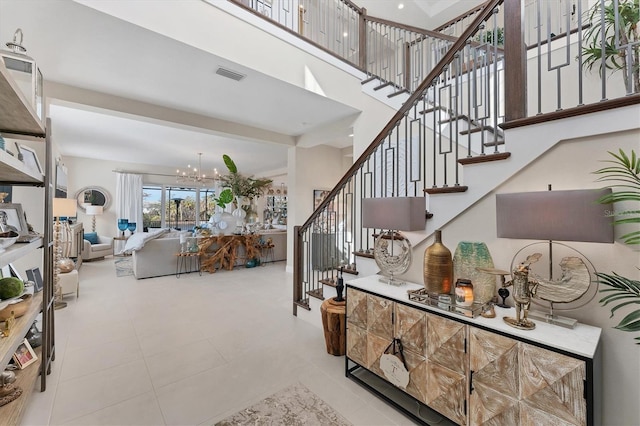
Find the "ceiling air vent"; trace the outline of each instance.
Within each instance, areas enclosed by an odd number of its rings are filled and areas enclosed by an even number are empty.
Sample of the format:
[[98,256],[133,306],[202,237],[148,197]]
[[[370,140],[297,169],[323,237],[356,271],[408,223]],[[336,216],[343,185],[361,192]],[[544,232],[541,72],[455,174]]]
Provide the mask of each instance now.
[[242,80],[246,75],[221,67],[220,67],[216,70],[216,74],[238,81]]

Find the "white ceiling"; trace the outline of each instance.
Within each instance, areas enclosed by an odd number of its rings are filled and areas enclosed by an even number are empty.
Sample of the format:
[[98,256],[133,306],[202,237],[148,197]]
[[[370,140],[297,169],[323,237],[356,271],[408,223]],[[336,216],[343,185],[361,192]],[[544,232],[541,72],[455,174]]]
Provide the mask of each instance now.
[[[26,52],[36,59],[47,81],[89,90],[171,109],[177,113],[194,114],[198,117],[221,119],[279,134],[286,139],[352,115],[358,111],[345,105],[230,62],[224,59],[96,11],[73,1],[22,0],[0,0],[0,42],[10,41],[16,28],[23,29]],[[256,174],[286,167],[288,145],[233,137],[196,127],[188,128],[171,123],[52,99],[49,114],[52,119],[54,139],[62,154],[99,159],[160,165],[175,168],[194,162],[198,152],[203,152],[203,169],[223,168],[221,154],[229,154],[245,173]],[[396,0],[362,0],[356,3],[367,8],[370,15],[424,27],[436,26],[420,24],[439,17],[441,23],[480,2],[475,0],[404,0],[405,8],[399,11]],[[242,81],[237,82],[215,74],[215,70],[221,66],[246,75]],[[327,143],[340,147],[350,145],[349,129],[344,128],[344,137]],[[438,13],[443,9],[451,14],[446,20]]]

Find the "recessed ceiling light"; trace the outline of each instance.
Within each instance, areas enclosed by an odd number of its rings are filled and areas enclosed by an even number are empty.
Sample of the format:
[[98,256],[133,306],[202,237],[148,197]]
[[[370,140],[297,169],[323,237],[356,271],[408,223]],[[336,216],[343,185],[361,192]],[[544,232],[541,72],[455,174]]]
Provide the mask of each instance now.
[[398,9],[402,9],[404,8],[404,4],[403,3],[399,3],[398,5]]
[[348,36],[348,32],[344,32],[343,35],[343,37],[347,37]]

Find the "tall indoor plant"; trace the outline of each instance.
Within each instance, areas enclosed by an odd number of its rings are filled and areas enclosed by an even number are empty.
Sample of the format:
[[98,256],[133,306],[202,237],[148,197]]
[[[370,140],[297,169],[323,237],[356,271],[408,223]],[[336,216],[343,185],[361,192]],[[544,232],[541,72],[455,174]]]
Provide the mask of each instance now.
[[229,173],[220,177],[223,186],[230,188],[235,197],[247,197],[248,199],[252,199],[263,194],[266,189],[273,181],[269,179],[259,178],[254,178],[251,176],[246,176],[238,172],[238,169],[235,163],[227,154],[223,155],[223,160],[228,169]]
[[[603,6],[599,0],[588,11],[587,22],[591,25],[585,34],[584,43],[582,47],[583,61],[583,66],[590,71],[596,66],[601,74],[607,69],[615,71],[622,71],[627,93],[640,93],[640,45],[636,44],[640,41],[640,30],[637,25],[640,20],[640,0],[618,0],[616,9],[616,2],[609,0],[605,1]],[[632,45],[630,50],[616,48],[616,40],[620,46]]]
[[[602,176],[597,181],[615,182],[608,187],[620,188],[623,190],[606,195],[598,201],[602,203],[640,202],[640,160],[632,149],[630,156],[622,150],[618,153],[608,152],[615,159],[607,161],[610,165],[594,172]],[[599,292],[608,294],[599,301],[603,305],[616,304],[611,309],[611,318],[619,308],[631,305],[640,305],[640,281],[624,277],[613,272],[612,274],[598,273],[599,283],[608,286]],[[640,332],[640,307],[626,315],[615,328],[626,332]],[[615,214],[614,224],[640,224],[640,210],[632,209]],[[640,245],[640,230],[633,230],[621,237],[626,244],[633,245]],[[640,345],[640,337],[636,337],[636,344]]]

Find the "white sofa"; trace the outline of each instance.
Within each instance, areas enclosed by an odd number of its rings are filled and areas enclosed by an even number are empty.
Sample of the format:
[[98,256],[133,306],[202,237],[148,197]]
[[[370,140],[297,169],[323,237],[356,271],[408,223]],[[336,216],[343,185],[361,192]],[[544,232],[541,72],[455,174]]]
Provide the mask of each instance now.
[[98,235],[98,244],[92,244],[87,240],[83,240],[82,261],[88,261],[102,259],[106,256],[113,255],[113,238],[105,236]]

